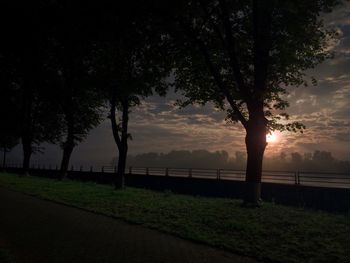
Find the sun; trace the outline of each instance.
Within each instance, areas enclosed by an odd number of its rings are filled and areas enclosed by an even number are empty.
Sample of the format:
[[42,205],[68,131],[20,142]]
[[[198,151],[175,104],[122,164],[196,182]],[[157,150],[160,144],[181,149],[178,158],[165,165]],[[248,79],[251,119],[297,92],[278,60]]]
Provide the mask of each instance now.
[[273,143],[277,141],[278,139],[278,137],[276,133],[272,132],[273,133],[270,133],[266,135],[266,139],[267,143]]

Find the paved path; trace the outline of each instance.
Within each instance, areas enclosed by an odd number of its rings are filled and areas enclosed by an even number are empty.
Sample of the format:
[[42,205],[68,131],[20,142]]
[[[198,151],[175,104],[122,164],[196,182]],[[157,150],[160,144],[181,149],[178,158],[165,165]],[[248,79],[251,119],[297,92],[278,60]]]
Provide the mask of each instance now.
[[217,263],[234,262],[255,262],[254,260],[184,240],[136,225],[129,224],[119,220],[46,201],[8,190],[0,187],[0,246],[5,246],[10,249],[20,263],[39,263],[43,262],[66,263],[92,262],[96,263],[109,262],[125,263],[130,262],[151,262],[155,263],[166,262],[213,262]]

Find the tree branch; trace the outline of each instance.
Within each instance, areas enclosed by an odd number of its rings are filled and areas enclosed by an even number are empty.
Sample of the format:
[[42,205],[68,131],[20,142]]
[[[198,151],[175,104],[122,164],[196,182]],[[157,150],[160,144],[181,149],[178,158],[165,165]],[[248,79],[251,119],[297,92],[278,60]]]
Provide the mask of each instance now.
[[272,10],[269,5],[269,1],[262,3],[261,1],[253,0],[253,27],[254,49],[254,87],[259,93],[263,92],[266,88],[267,75],[268,73],[269,53],[271,38],[271,29],[270,31],[271,23],[271,12]]
[[225,43],[223,35],[221,32],[220,28],[216,25],[211,16],[211,15],[207,9],[203,0],[200,0],[199,2],[202,9],[205,14],[205,18],[208,20],[214,31],[223,44],[225,45]]
[[225,38],[222,38],[224,42],[225,43],[223,43],[226,48],[228,52],[230,63],[231,66],[239,89],[242,93],[246,100],[248,100],[250,96],[249,97],[248,91],[244,82],[237,57],[235,52],[236,48],[235,41],[232,30],[228,12],[227,13],[228,8],[226,4],[225,0],[219,0],[222,16],[221,16],[225,33]]
[[240,110],[229,91],[222,80],[219,72],[216,68],[210,57],[209,53],[206,46],[200,38],[196,36],[197,35],[182,22],[180,22],[184,29],[194,42],[199,48],[203,55],[206,63],[216,83],[220,90],[225,96],[235,114],[236,114],[238,119],[242,124],[245,128],[247,124],[247,121]]
[[113,91],[112,100],[111,98],[110,105],[111,109],[110,110],[110,117],[111,121],[112,129],[113,136],[119,150],[120,148],[121,150],[121,140],[119,136],[119,132],[116,119],[116,98],[115,91]]
[[129,105],[128,96],[125,96],[122,100],[122,129],[121,140],[124,146],[127,142],[128,135],[128,131],[129,109]]

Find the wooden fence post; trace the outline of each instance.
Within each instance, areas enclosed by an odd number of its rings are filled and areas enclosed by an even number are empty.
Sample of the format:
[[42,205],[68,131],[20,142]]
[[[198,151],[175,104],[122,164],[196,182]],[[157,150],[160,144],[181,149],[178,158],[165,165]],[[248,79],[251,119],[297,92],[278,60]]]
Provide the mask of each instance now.
[[220,180],[221,170],[219,169],[217,169],[217,180]]
[[298,186],[300,184],[300,180],[299,171],[297,171],[296,173],[297,179],[296,177],[297,181]]

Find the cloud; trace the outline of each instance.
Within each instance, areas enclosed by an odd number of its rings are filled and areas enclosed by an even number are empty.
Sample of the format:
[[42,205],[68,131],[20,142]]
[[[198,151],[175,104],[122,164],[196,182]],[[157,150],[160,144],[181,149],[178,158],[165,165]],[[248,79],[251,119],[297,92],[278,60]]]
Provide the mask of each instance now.
[[[289,94],[287,98],[291,105],[288,111],[291,115],[291,119],[303,122],[308,127],[304,134],[284,133],[280,135],[280,143],[267,145],[267,155],[277,154],[282,151],[289,152],[297,151],[304,152],[311,152],[318,149],[332,151],[337,158],[350,159],[350,42],[350,1],[333,12],[324,16],[325,22],[330,26],[340,31],[339,40],[333,48],[335,58],[326,61],[312,70],[308,70],[306,74],[317,77],[318,83],[316,87],[311,86],[304,88],[289,88]],[[141,106],[133,110],[130,116],[130,131],[134,138],[129,147],[131,154],[147,152],[167,152],[174,149],[181,150],[206,149],[211,151],[225,150],[232,155],[235,151],[245,151],[244,140],[245,133],[241,125],[226,124],[224,120],[226,114],[217,110],[210,104],[203,107],[193,105],[183,109],[174,106],[175,102],[182,97],[171,89],[166,97],[152,96],[143,101]],[[86,163],[93,162],[101,164],[109,162],[116,154],[116,147],[111,133],[109,121],[107,120],[89,135],[86,141],[79,145],[73,154],[73,162],[77,163],[82,162]],[[47,146],[51,161],[60,160],[61,152],[57,147]],[[17,148],[11,156],[20,160],[21,149]],[[45,157],[36,156],[37,160]]]

